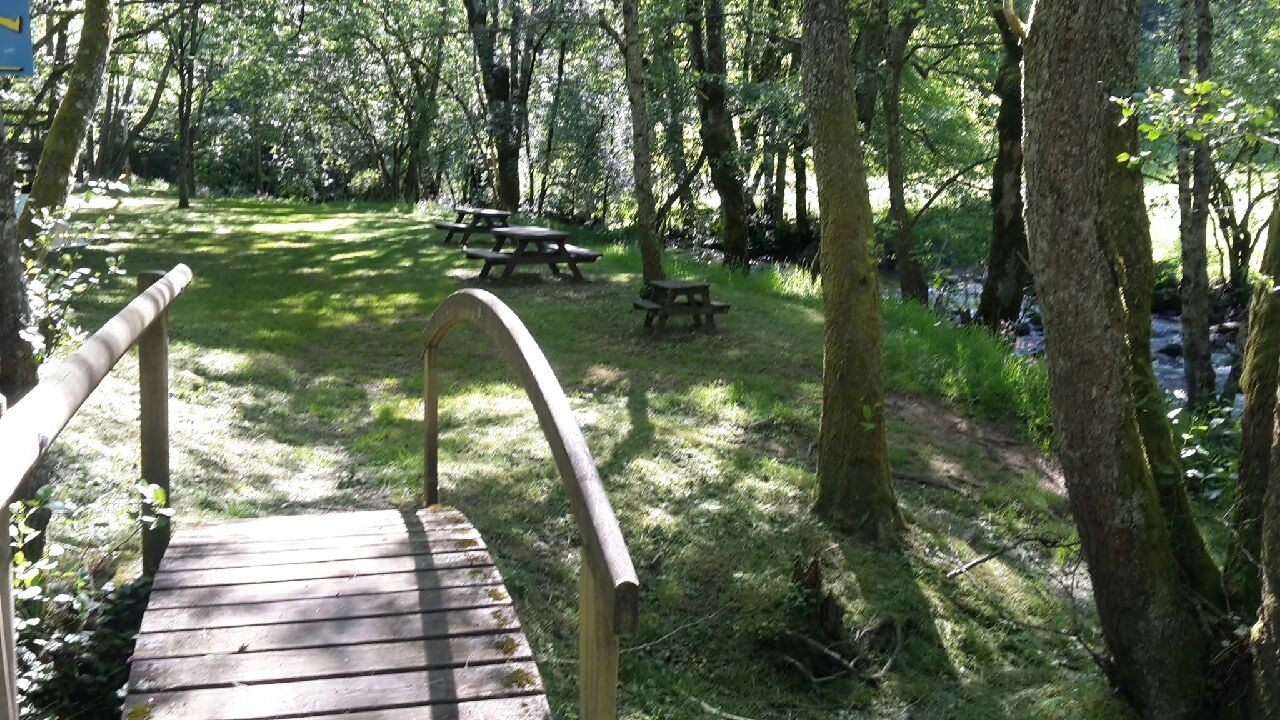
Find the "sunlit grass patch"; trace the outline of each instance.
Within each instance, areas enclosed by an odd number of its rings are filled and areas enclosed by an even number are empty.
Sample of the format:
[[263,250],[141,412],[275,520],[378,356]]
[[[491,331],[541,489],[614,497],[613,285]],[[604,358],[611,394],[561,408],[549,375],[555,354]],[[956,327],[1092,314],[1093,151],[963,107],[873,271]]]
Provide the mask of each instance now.
[[[957,329],[925,309],[887,301],[883,308],[889,426],[898,494],[911,525],[904,553],[862,546],[821,523],[812,513],[822,384],[821,287],[795,268],[739,274],[674,253],[666,257],[669,276],[708,279],[715,297],[734,304],[715,335],[678,330],[659,342],[644,337],[631,301],[640,291],[639,254],[617,234],[575,230],[574,242],[606,251],[580,286],[529,271],[513,284],[476,281],[480,266],[439,243],[440,234],[405,207],[350,202],[327,206],[247,200],[198,200],[191,211],[176,211],[168,198],[141,198],[117,206],[113,240],[131,270],[188,262],[197,280],[172,309],[174,493],[180,525],[202,519],[374,507],[420,507],[423,501],[422,334],[430,314],[447,295],[463,287],[483,287],[511,305],[537,339],[569,399],[623,528],[642,583],[640,635],[623,641],[621,703],[627,719],[689,718],[702,712],[690,697],[737,716],[757,718],[1080,718],[1108,705],[1104,681],[1083,652],[1062,634],[1075,611],[1056,582],[1074,558],[1029,545],[981,564],[956,579],[947,572],[1028,532],[1070,534],[1051,464],[1024,440],[1047,437],[1044,370],[977,329]],[[576,718],[578,533],[570,502],[532,406],[486,335],[460,326],[441,346],[440,468],[443,502],[463,510],[483,533],[516,603],[558,717]],[[893,671],[880,686],[842,680],[815,686],[782,666],[774,640],[786,632],[815,632],[792,579],[796,565],[817,558],[850,628],[889,616],[902,624],[905,644]],[[123,488],[136,474],[136,378],[128,359],[66,438],[62,465],[68,494],[111,513],[136,502]],[[85,325],[97,325],[129,297],[131,280],[99,290],[80,310]],[[89,536],[104,547],[127,522]],[[1030,427],[1025,438],[999,426]],[[1083,627],[1096,630],[1086,608]]]

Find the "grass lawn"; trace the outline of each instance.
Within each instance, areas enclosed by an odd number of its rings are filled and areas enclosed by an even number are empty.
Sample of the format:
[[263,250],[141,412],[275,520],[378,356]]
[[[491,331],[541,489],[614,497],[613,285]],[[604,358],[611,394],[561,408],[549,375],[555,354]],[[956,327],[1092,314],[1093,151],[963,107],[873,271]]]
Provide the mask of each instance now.
[[[911,530],[903,552],[865,548],[829,530],[810,516],[821,377],[821,306],[818,291],[804,276],[762,272],[744,278],[688,261],[670,261],[669,275],[710,278],[715,296],[734,304],[714,336],[679,333],[656,342],[645,339],[629,303],[639,289],[637,254],[605,234],[582,232],[573,241],[606,252],[582,286],[531,273],[508,285],[484,284],[517,312],[540,343],[571,399],[630,544],[642,585],[641,633],[623,642],[621,703],[624,718],[874,718],[1048,718],[1123,717],[1097,668],[1071,632],[1097,644],[1086,576],[1072,552],[1026,544],[950,579],[949,570],[1029,534],[1071,540],[1072,531],[1056,472],[1039,448],[1048,425],[1044,370],[1014,357],[982,332],[952,328],[925,311],[885,302],[886,353],[894,474]],[[473,285],[478,269],[409,208],[384,205],[302,205],[246,200],[201,200],[184,212],[168,197],[133,197],[114,209],[90,208],[83,217],[112,217],[108,244],[87,254],[92,264],[121,253],[130,272],[187,262],[197,278],[172,311],[174,491],[179,521],[387,506],[413,507],[421,502],[421,334],[432,311],[449,293]],[[576,718],[576,528],[533,412],[485,337],[467,330],[453,333],[442,352],[442,481],[444,501],[465,511],[484,534],[517,602],[559,718]],[[85,508],[52,528],[89,555],[122,542],[136,469],[136,373],[129,357],[75,420],[55,455],[62,497]],[[814,685],[788,666],[791,633],[818,636],[818,613],[793,581],[796,566],[817,557],[849,630],[885,620],[864,645],[866,666],[877,668],[892,654],[894,625],[902,629],[902,650],[880,684],[844,679]],[[93,329],[128,299],[132,278],[114,278],[80,303],[80,323]]]

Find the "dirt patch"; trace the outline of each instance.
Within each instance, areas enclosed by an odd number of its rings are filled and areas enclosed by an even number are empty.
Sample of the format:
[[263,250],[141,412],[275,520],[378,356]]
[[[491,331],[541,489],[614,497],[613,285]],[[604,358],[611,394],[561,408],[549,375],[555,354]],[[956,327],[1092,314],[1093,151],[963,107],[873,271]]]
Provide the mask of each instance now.
[[[911,445],[936,451],[932,456],[929,471],[937,480],[954,485],[953,489],[965,487],[980,489],[1010,477],[1037,476],[1041,489],[1062,496],[1066,494],[1060,467],[1048,454],[992,424],[966,417],[942,402],[918,396],[897,394],[886,396],[886,410],[889,418],[904,423],[911,428],[909,437],[891,438],[891,446]],[[988,465],[1000,470],[990,476],[974,472],[972,465],[947,458],[955,447],[974,447]],[[909,433],[890,433],[902,436]]]

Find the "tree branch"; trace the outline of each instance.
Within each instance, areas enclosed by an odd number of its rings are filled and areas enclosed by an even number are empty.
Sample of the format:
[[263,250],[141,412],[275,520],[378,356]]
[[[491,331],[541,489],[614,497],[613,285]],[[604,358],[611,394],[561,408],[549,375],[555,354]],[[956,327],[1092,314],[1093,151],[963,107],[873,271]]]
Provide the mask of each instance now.
[[701,169],[707,158],[705,148],[700,154],[695,162],[662,205],[656,216],[656,227],[662,227],[668,214],[681,194],[687,191],[693,180],[700,173]]
[[955,173],[936,188],[934,192],[924,204],[913,215],[910,220],[911,226],[914,226],[919,219],[943,193],[948,188],[959,180],[966,174],[973,169],[988,162],[995,160],[996,156],[988,156],[975,161],[971,163]]
[[1019,17],[1013,0],[1004,0],[1004,14],[1011,28],[1021,39],[1025,41],[1028,35],[1028,30]]

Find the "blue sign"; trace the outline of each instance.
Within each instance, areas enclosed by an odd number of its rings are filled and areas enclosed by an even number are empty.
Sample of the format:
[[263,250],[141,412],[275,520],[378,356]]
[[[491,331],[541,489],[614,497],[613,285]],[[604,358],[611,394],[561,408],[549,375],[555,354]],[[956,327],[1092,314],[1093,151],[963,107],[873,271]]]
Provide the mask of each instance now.
[[30,0],[0,0],[0,74],[31,76],[34,72],[34,61],[30,25]]

